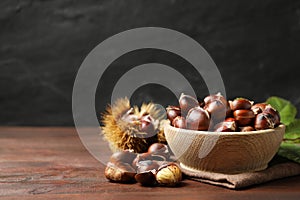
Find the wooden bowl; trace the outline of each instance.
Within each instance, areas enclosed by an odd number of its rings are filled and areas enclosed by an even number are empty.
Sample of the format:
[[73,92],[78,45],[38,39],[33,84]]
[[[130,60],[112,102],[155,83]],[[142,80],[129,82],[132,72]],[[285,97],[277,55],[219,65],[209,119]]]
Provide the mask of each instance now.
[[198,131],[176,128],[168,124],[166,124],[164,128],[166,139],[170,148],[180,163],[181,167],[183,168],[195,170],[229,174],[234,174],[246,172],[257,171],[265,169],[270,161],[276,153],[282,141],[285,130],[285,125],[280,125],[274,129],[261,130],[248,132],[220,132]]

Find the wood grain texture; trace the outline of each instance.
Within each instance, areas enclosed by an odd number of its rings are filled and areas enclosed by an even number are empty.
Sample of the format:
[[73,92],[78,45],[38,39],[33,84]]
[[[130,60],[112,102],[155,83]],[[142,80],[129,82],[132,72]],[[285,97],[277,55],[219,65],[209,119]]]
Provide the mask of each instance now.
[[163,199],[167,198],[178,199],[284,199],[298,199],[300,195],[300,177],[293,177],[270,182],[262,185],[255,186],[239,191],[235,191],[219,187],[201,183],[185,179],[179,188],[170,188],[156,187],[152,188],[142,187],[137,184],[123,184],[111,183],[104,178],[104,166],[90,155],[81,143],[74,128],[36,128],[28,127],[24,128],[6,127],[0,127],[0,198],[3,199],[107,199],[135,199],[139,198],[156,199]]
[[220,132],[196,131],[176,128],[169,125],[166,125],[164,130],[168,144],[175,155],[183,165],[182,166],[188,169],[194,169],[198,170],[229,174],[234,174],[261,170],[266,169],[269,162],[273,158],[277,151],[283,138],[286,126],[282,125],[274,129],[246,132]]

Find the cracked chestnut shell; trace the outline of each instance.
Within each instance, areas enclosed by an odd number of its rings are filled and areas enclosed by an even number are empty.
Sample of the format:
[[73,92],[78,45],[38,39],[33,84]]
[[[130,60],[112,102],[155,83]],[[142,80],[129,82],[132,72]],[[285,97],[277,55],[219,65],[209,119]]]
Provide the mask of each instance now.
[[275,126],[274,122],[270,115],[266,113],[261,113],[257,115],[255,119],[254,126],[254,127],[256,130],[260,130],[274,128]]
[[254,113],[256,115],[263,112],[265,110],[266,106],[270,105],[266,103],[258,103],[254,104],[251,108],[251,109]]
[[266,106],[263,112],[263,113],[267,113],[269,116],[270,114],[270,116],[273,121],[275,126],[278,126],[280,123],[280,115],[278,111],[270,105],[269,105],[267,106]]
[[237,125],[235,121],[224,121],[222,122],[221,122],[215,125],[214,130],[214,132],[235,132],[237,129]]
[[136,174],[135,177],[134,177],[137,182],[144,186],[155,186],[157,183],[156,177],[154,173],[151,171],[146,171],[148,172],[144,172]]

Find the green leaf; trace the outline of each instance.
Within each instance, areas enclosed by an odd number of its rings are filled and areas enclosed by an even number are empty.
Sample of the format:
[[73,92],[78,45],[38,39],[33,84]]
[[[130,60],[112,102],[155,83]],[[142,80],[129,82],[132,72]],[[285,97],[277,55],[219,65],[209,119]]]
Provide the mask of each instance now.
[[284,139],[293,140],[300,139],[300,119],[295,119],[294,121],[289,124],[286,128],[286,133],[285,131]]
[[266,102],[267,103],[271,105],[278,111],[280,115],[281,121],[283,124],[288,125],[295,120],[295,117],[297,113],[297,110],[295,106],[291,104],[291,102],[282,98],[274,96],[267,99]]
[[278,155],[283,156],[281,157],[289,158],[287,159],[292,160],[298,163],[300,163],[300,144],[298,143],[292,143],[282,142],[280,147],[278,151]]
[[266,103],[268,103],[274,107],[279,113],[280,114],[281,122],[286,125],[286,129],[284,137],[284,141],[282,142],[278,151],[277,154],[290,160],[300,163],[300,119],[295,119],[296,113],[297,115],[297,110],[295,106],[291,104],[291,102],[282,98],[273,96],[267,99]]

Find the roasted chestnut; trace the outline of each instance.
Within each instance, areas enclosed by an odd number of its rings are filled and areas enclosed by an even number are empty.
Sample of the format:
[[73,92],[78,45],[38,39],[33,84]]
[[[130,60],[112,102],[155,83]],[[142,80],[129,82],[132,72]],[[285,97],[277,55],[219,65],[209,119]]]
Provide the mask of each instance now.
[[267,105],[270,105],[266,103],[256,103],[258,104],[254,104],[251,108],[251,109],[254,113],[256,115],[263,112],[265,109]]
[[[172,106],[167,106],[167,114],[172,126],[179,128],[184,128],[193,130],[225,132],[230,131],[239,131],[243,132],[263,129],[275,127],[280,124],[280,116],[278,111],[269,104],[265,103],[258,103],[256,104],[248,99],[244,98],[237,98],[232,101],[227,101],[226,98],[219,93],[207,96],[202,101],[188,95],[183,94],[180,96],[179,103],[180,107]],[[258,123],[257,115],[264,112],[264,117],[266,117],[273,122],[273,125],[267,122],[265,126],[259,126],[257,123],[255,127],[254,122]]]
[[224,121],[222,122],[221,122],[215,125],[214,130],[216,132],[233,132],[237,130],[237,126],[235,121]]
[[136,170],[138,174],[139,173],[140,173],[152,170],[157,170],[159,168],[159,164],[156,161],[152,160],[141,160],[143,161],[139,161],[137,164]]
[[202,108],[198,106],[191,109],[190,110],[187,115],[186,119],[186,123],[187,129],[195,130],[199,130],[204,131],[208,130],[210,123],[210,117],[208,112]]
[[152,154],[153,155],[159,155],[164,156],[167,160],[170,156],[170,153],[167,145],[166,145],[162,143],[153,143],[148,149],[148,153]]
[[177,128],[184,128],[182,129],[186,128],[186,119],[185,118],[181,116],[177,116],[172,122],[172,125]]
[[145,171],[147,172],[137,173],[134,178],[137,182],[144,186],[155,186],[157,184],[156,177],[154,173],[155,172],[149,171]]
[[118,151],[112,154],[110,158],[110,162],[113,163],[118,163],[116,162],[123,163],[132,163],[132,161],[136,158],[137,154],[130,150],[121,150],[123,151]]
[[247,100],[249,99],[241,98],[237,98],[232,101],[229,101],[230,107],[232,111],[239,110],[249,110],[251,107],[253,103],[254,102]]
[[274,128],[275,125],[273,120],[269,114],[267,113],[261,113],[256,116],[254,124],[254,128],[257,130],[261,130],[265,129]]
[[126,183],[138,182],[142,185],[147,186],[174,186],[178,184],[182,176],[180,168],[174,163],[166,161],[165,157],[168,157],[169,155],[168,147],[164,144],[158,143],[154,143],[148,148],[148,152],[144,153],[137,154],[137,155],[129,150],[125,150],[115,153],[111,156],[109,161],[105,169],[105,177],[109,180],[113,182]]
[[155,134],[155,130],[154,121],[152,117],[148,114],[149,115],[142,116],[140,120],[140,123],[139,130],[148,134],[149,137],[149,135],[153,135]]
[[225,119],[226,117],[227,108],[225,104],[220,100],[219,100],[215,99],[217,100],[212,101],[204,106],[204,109],[210,114],[211,120],[212,120],[216,123]]
[[134,168],[138,168],[137,167],[138,162],[145,160],[152,160],[152,156],[151,153],[146,152],[144,153],[137,154],[137,155],[132,162],[131,166],[132,165]]
[[239,127],[240,126],[246,126],[250,125],[253,121],[255,117],[255,116],[252,110],[235,110],[233,114],[236,121]]
[[[232,113],[231,112],[231,111],[229,103],[224,96],[223,96],[219,93],[216,94],[207,96],[204,99],[204,105],[205,103],[204,107],[213,102],[214,101],[221,101],[224,106],[225,106],[226,110],[226,117],[230,117]],[[223,117],[223,114],[222,115]]]
[[205,97],[204,100],[205,105],[209,104],[211,102],[216,100],[220,100],[225,106],[228,102],[225,98],[224,96],[223,96],[219,93],[211,95]]
[[280,123],[280,116],[279,112],[270,105],[268,105],[268,107],[267,105],[263,111],[263,113],[266,113],[270,115],[272,120],[273,120],[275,126],[278,126]]
[[134,182],[134,177],[136,174],[136,172],[134,168],[132,168],[132,166],[127,163],[123,163],[115,162],[117,163],[108,162],[108,163],[105,169],[105,177],[111,181],[116,182],[126,183],[130,182]]
[[179,99],[179,103],[182,114],[186,115],[190,109],[199,105],[199,103],[197,99],[189,95],[186,95],[182,93]]
[[235,122],[236,121],[233,117],[229,117],[224,120],[226,122]]
[[251,126],[246,126],[244,127],[240,127],[240,131],[243,132],[255,131],[255,129]]
[[167,118],[170,120],[171,123],[177,116],[181,116],[181,111],[179,107],[175,106],[168,106],[166,109]]
[[146,153],[141,153],[137,155],[135,159],[132,162],[132,166],[135,168],[137,168],[139,162],[142,161],[148,160],[157,161],[166,161],[169,157],[170,156],[166,156],[162,154],[157,154],[159,153],[152,154],[148,152],[144,152]]

